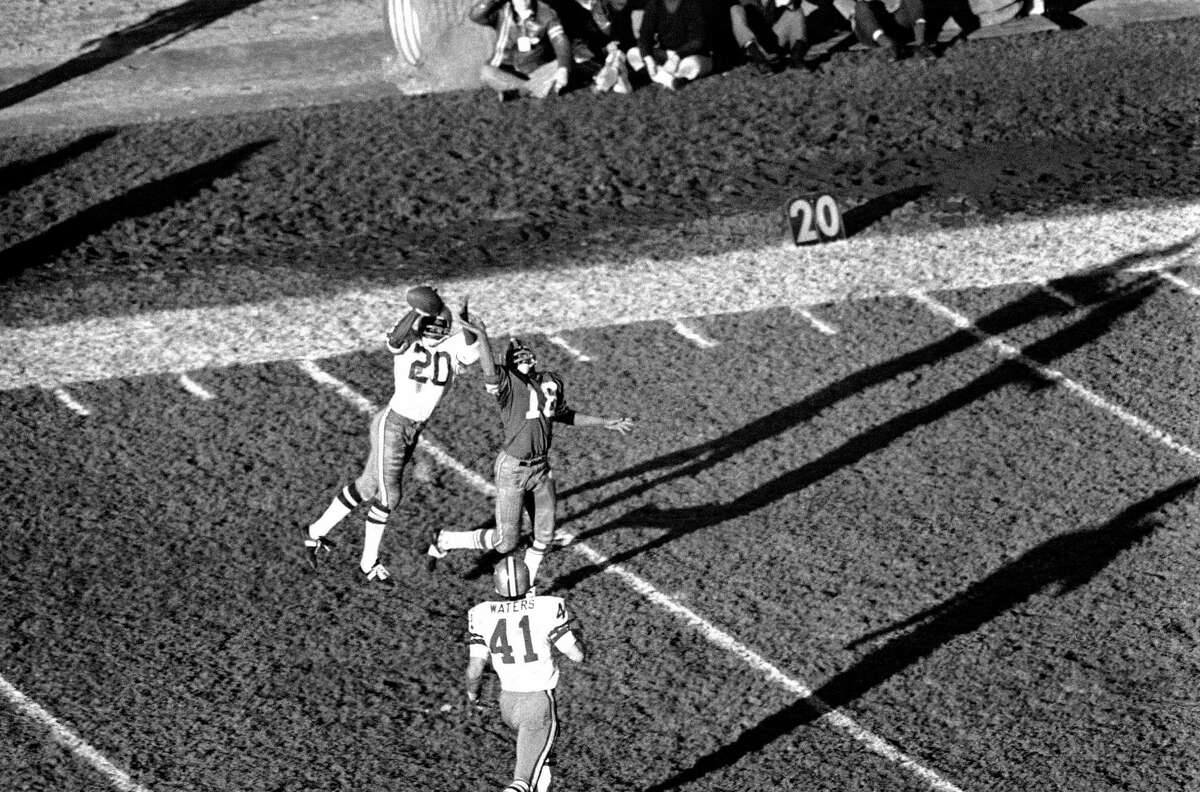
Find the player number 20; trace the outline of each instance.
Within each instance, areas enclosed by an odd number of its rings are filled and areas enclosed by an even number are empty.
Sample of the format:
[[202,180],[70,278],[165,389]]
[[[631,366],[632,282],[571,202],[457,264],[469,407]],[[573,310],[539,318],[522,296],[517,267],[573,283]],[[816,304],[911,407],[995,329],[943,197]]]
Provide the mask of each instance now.
[[788,213],[796,245],[808,244],[824,240],[835,239],[842,236],[843,230],[841,213],[837,203],[833,197],[827,194],[818,196],[814,201],[807,198],[797,198],[789,204]]

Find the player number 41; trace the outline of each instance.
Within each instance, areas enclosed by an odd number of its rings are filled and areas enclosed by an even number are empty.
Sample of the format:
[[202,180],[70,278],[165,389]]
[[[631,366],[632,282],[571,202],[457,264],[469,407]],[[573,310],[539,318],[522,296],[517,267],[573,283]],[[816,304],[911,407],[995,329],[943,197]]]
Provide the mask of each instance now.
[[793,239],[797,246],[845,238],[845,234],[841,211],[835,199],[831,195],[824,194],[816,197],[802,197],[792,200],[787,207],[787,215]]

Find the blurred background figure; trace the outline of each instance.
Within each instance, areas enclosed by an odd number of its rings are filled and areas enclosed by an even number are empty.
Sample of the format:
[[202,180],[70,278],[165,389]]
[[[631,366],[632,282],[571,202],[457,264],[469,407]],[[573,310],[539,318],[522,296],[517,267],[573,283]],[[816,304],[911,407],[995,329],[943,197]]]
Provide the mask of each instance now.
[[629,52],[629,65],[636,71],[644,70],[650,80],[670,90],[676,90],[687,83],[711,73],[713,69],[713,40],[709,16],[702,0],[647,0],[642,22],[638,35],[638,46]]
[[524,95],[539,98],[566,91],[570,80],[573,57],[570,43],[557,14],[549,5],[536,0],[478,0],[471,8],[468,18],[477,23],[495,28],[497,37],[492,58],[480,68],[480,76],[484,84],[496,91],[502,102]]

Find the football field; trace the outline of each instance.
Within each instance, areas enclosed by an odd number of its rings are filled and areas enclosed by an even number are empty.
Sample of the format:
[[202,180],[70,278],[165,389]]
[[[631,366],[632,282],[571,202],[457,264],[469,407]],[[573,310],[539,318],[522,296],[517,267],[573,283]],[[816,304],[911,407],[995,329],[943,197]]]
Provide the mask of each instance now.
[[[399,586],[373,589],[360,580],[361,511],[336,529],[337,552],[318,576],[303,564],[301,531],[364,461],[368,416],[392,394],[391,359],[381,345],[409,285],[431,281],[454,307],[466,296],[498,340],[519,333],[566,382],[566,402],[586,414],[635,416],[630,436],[561,426],[554,451],[564,543],[541,567],[547,592],[565,597],[581,623],[591,662],[562,670],[556,790],[1075,790],[1200,790],[1200,581],[1200,203],[1197,82],[1114,65],[1109,86],[1077,70],[1056,111],[1026,100],[1061,80],[1021,74],[997,89],[999,106],[951,106],[966,86],[1031,62],[1133,51],[1120,36],[1145,36],[1136,56],[1198,68],[1195,21],[1125,34],[1084,32],[1060,45],[981,43],[927,67],[900,65],[941,100],[933,120],[885,102],[874,121],[849,122],[885,68],[861,52],[827,66],[827,89],[790,73],[764,89],[742,74],[693,94],[726,112],[709,148],[678,157],[682,143],[612,144],[612,130],[653,113],[683,125],[698,118],[674,96],[633,94],[627,107],[569,95],[556,108],[496,107],[477,96],[413,98],[7,139],[3,156],[0,357],[3,499],[0,503],[0,788],[16,790],[163,792],[500,789],[509,779],[513,741],[494,713],[475,720],[461,706],[467,608],[490,590],[486,558],[455,552],[430,573],[423,562],[429,528],[482,528],[492,523],[491,463],[501,429],[476,369],[464,374],[428,425],[383,545]],[[853,233],[844,240],[800,248],[783,238],[781,200],[803,191],[838,195]],[[764,104],[783,89],[832,115],[794,116],[811,150],[768,152]],[[419,143],[449,127],[454,146]],[[509,147],[533,134],[535,155]],[[577,149],[579,170],[555,171]]]

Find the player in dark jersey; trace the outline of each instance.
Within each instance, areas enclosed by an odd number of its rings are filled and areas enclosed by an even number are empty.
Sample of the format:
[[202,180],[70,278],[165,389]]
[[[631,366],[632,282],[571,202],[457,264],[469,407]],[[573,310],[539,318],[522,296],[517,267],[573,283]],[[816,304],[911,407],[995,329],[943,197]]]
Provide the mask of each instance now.
[[556,487],[549,457],[555,424],[597,427],[626,434],[632,429],[632,419],[627,417],[598,417],[578,412],[568,406],[563,379],[553,372],[537,370],[534,351],[520,339],[512,339],[505,353],[503,365],[496,365],[483,323],[475,316],[460,321],[461,326],[478,335],[481,365],[486,390],[497,399],[505,437],[494,463],[494,480],[496,488],[495,528],[470,531],[440,531],[427,551],[432,560],[442,557],[451,549],[494,550],[502,554],[511,553],[518,545],[522,509],[529,505],[533,526],[533,540],[524,557],[532,581],[554,538],[556,522]]

